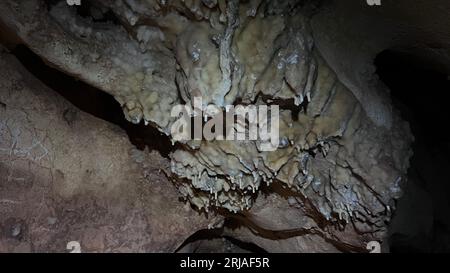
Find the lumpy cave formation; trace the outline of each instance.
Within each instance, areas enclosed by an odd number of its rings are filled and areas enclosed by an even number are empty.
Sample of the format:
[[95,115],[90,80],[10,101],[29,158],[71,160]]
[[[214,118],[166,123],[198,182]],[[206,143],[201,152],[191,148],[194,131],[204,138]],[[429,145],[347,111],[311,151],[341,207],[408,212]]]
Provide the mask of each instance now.
[[[0,252],[45,251],[65,252],[67,242],[78,241],[85,252],[202,252],[367,252],[367,243],[374,241],[381,242],[384,251],[412,247],[406,243],[394,245],[404,225],[395,220],[404,191],[411,188],[411,165],[420,164],[412,143],[429,143],[428,139],[414,142],[422,133],[404,109],[420,112],[420,106],[414,107],[398,93],[409,79],[400,72],[415,64],[423,68],[425,63],[442,72],[450,65],[448,31],[442,30],[432,45],[411,42],[438,30],[434,23],[416,19],[405,26],[407,0],[372,8],[365,1],[247,0],[83,0],[79,1],[47,0],[0,1]],[[196,97],[201,97],[204,122],[211,118],[206,108],[212,104],[224,112],[229,105],[279,105],[279,144],[277,149],[263,150],[261,140],[177,140],[170,132],[177,119],[170,114],[175,105],[192,105]],[[416,248],[429,251],[437,249],[430,240]],[[419,14],[421,9],[409,7],[410,14]],[[425,10],[434,8],[418,0]]]

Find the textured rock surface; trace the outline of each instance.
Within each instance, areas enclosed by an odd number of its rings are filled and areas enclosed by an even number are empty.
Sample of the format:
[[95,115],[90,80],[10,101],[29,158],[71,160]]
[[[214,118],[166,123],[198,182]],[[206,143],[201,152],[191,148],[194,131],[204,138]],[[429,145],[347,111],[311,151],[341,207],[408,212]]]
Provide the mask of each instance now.
[[315,214],[334,228],[350,232],[360,250],[364,240],[360,234],[369,234],[375,239],[381,239],[400,192],[410,157],[409,145],[412,140],[408,127],[391,108],[386,94],[380,93],[387,105],[378,114],[382,121],[389,115],[389,122],[378,122],[352,92],[340,81],[316,48],[310,28],[310,6],[298,1],[128,1],[89,1],[90,6],[83,12],[67,5],[65,1],[23,1],[3,1],[0,5],[0,16],[2,21],[18,39],[53,66],[113,95],[121,104],[128,119],[136,124],[143,121],[168,134],[174,120],[168,115],[172,106],[182,102],[190,103],[195,96],[202,96],[204,105],[213,104],[223,107],[228,104],[241,103],[265,104],[274,102],[282,104],[280,123],[281,148],[273,152],[260,152],[257,141],[190,141],[179,146],[171,156],[172,171],[179,179],[177,185],[180,193],[200,209],[225,208],[234,213],[250,209],[262,186],[277,181],[297,194],[303,204],[307,204]]
[[232,218],[235,224],[225,228],[224,233],[244,242],[252,243],[270,252],[364,252],[366,244],[370,241],[377,239],[377,235],[370,233],[362,234],[355,236],[357,232],[357,227],[349,225],[344,228],[338,224],[328,221],[317,211],[312,203],[294,191],[285,189],[279,184],[274,184],[268,189],[272,194],[258,196],[252,209],[244,213],[235,215]]
[[194,232],[214,225],[221,218],[210,215],[209,219],[179,202],[176,189],[167,179],[163,171],[168,168],[169,162],[156,153],[145,153],[134,148],[129,142],[126,135],[118,128],[81,112],[39,82],[20,65],[15,58],[1,49],[0,62],[2,69],[0,74],[0,252],[66,252],[66,244],[71,241],[79,241],[82,252],[173,252]]
[[390,101],[381,91],[385,88],[374,75],[375,69],[373,62],[377,54],[386,49],[392,49],[406,54],[412,58],[421,59],[423,67],[434,68],[448,74],[450,73],[450,29],[446,26],[450,24],[449,14],[450,10],[449,2],[445,0],[418,0],[413,3],[407,0],[385,1],[380,7],[368,6],[365,1],[355,0],[342,1],[332,0],[323,5],[313,17],[311,23],[317,48],[338,75],[340,80],[350,89],[361,103],[372,120],[377,124],[389,127],[392,123],[392,109]]

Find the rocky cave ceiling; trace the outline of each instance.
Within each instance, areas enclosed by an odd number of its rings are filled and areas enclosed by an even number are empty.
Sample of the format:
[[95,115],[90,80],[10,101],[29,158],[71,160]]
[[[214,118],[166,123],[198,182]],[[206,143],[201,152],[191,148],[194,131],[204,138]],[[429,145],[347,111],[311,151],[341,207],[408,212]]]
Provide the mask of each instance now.
[[[91,242],[84,248],[90,251],[176,251],[188,237],[197,232],[212,230],[222,237],[253,244],[266,251],[321,252],[365,252],[367,241],[385,241],[388,226],[406,184],[414,137],[408,124],[391,101],[389,91],[376,75],[373,62],[376,55],[386,49],[393,48],[430,60],[429,64],[445,71],[450,64],[447,38],[450,30],[438,30],[433,21],[420,21],[417,10],[433,8],[419,0],[416,8],[407,8],[407,1],[386,4],[386,9],[367,6],[366,1],[172,0],[81,0],[80,7],[68,1],[21,0],[0,2],[1,49],[0,100],[0,197],[1,202],[4,234],[18,225],[24,235],[18,242],[6,234],[0,250],[63,251],[70,236]],[[176,142],[169,132],[176,119],[169,114],[176,104],[190,104],[198,95],[203,98],[203,107],[213,104],[223,108],[227,105],[280,105],[280,146],[274,151],[262,151],[260,141],[193,140]],[[60,85],[82,99],[91,89],[109,94],[120,107],[104,110],[124,113],[123,127],[137,126],[153,133],[143,137],[146,144],[162,141],[167,154],[133,146],[120,128],[83,112],[52,91],[36,74],[26,70],[16,54],[18,45],[24,47],[46,67],[71,79],[78,88]],[[434,33],[433,45],[411,43],[418,37],[430,37]],[[45,226],[51,233],[34,242]],[[14,200],[18,192],[25,192],[23,200]],[[101,102],[89,101],[98,108]],[[408,15],[414,19],[405,25]]]

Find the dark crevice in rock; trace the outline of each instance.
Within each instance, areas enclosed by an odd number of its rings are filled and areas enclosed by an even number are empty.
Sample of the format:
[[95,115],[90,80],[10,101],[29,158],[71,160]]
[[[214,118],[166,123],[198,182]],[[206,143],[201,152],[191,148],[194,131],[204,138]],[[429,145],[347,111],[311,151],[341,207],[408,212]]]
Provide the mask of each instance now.
[[187,245],[191,244],[197,241],[204,240],[209,240],[220,237],[223,231],[223,229],[207,229],[203,230],[200,230],[196,232],[187,238],[183,243],[175,252],[179,252],[184,250]]
[[236,106],[241,105],[245,106],[250,105],[256,105],[259,100],[263,101],[265,105],[271,106],[272,105],[278,105],[280,110],[287,110],[291,111],[291,116],[294,121],[298,121],[298,114],[301,112],[307,113],[308,101],[306,97],[300,105],[296,105],[294,99],[275,99],[269,96],[259,93],[251,102],[247,103],[243,102],[243,98],[237,98],[233,105]]
[[384,51],[378,55],[375,61],[378,76],[390,89],[394,104],[401,112],[403,118],[409,122],[415,138],[413,149],[414,154],[410,161],[410,168],[408,174],[408,181],[403,196],[399,201],[389,229],[389,240],[391,252],[450,252],[450,239],[450,182],[450,176],[448,172],[449,163],[448,155],[450,151],[450,135],[445,132],[445,128],[450,122],[450,109],[447,104],[450,99],[450,80],[447,74],[441,71],[438,65],[413,52],[406,53],[400,49]]
[[[223,235],[223,228],[218,229],[210,229],[200,230],[191,235],[177,250],[176,252],[201,253],[207,251],[217,252],[221,252],[220,247],[222,247],[222,242],[236,247],[235,251],[240,252],[263,253],[267,253],[267,251],[260,247],[252,243],[244,242],[237,239],[229,236]],[[219,243],[215,243],[212,247],[210,246],[207,248],[203,245],[209,241],[218,240],[218,239],[222,241]],[[225,221],[225,226],[227,226],[229,221]],[[227,251],[234,252],[231,249]]]
[[98,2],[94,1],[84,0],[86,1],[81,1],[81,5],[75,7],[78,15],[84,18],[92,19],[94,23],[104,23],[108,22],[112,23],[116,25],[122,25],[121,21],[111,10],[101,6]]
[[[132,144],[136,146],[138,149],[143,150],[147,147],[151,150],[156,150],[163,156],[167,158],[173,147],[168,137],[160,132],[152,126],[146,126],[142,123],[138,124],[132,124],[125,119],[121,106],[112,96],[98,89],[61,72],[47,65],[43,60],[24,45],[18,45],[10,51],[24,66],[31,73],[48,87],[55,91],[69,101],[79,109],[96,117],[114,124],[122,128],[127,134]],[[71,112],[64,112],[64,118],[70,123]]]

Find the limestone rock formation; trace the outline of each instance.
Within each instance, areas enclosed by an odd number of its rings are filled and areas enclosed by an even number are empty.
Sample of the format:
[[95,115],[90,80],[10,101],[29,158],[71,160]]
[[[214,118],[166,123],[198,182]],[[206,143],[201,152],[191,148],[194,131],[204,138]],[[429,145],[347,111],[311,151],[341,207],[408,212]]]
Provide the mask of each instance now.
[[61,97],[57,96],[25,70],[16,59],[2,48],[0,55],[1,68],[0,74],[0,252],[66,252],[68,242],[76,241],[80,244],[82,252],[173,252],[192,234],[198,230],[220,225],[221,217],[212,215],[208,218],[178,202],[177,192],[161,170],[167,170],[170,164],[156,152],[146,154],[132,146],[124,133],[114,126],[80,111]]
[[[265,229],[300,229],[296,236],[307,235],[303,240],[322,240],[326,246],[316,251],[364,251],[366,241],[382,239],[386,231],[386,225],[395,209],[395,200],[400,197],[411,153],[410,146],[413,139],[408,126],[391,107],[387,93],[378,94],[387,104],[374,116],[364,101],[341,81],[316,47],[311,26],[311,15],[316,7],[309,1],[221,0],[163,1],[151,0],[81,1],[81,6],[70,6],[64,1],[23,0],[19,1],[1,1],[0,6],[0,19],[14,43],[23,43],[50,65],[111,95],[120,103],[129,122],[155,127],[171,139],[170,129],[175,120],[170,114],[172,107],[178,104],[191,104],[195,97],[203,97],[203,109],[212,104],[224,110],[227,105],[246,104],[262,105],[280,104],[280,146],[274,151],[261,151],[260,142],[251,140],[235,141],[180,141],[170,155],[170,170],[180,195],[204,212],[226,209],[223,213],[232,217],[257,214],[266,207],[284,219],[270,220],[282,225],[270,226],[269,216],[264,222]],[[274,185],[288,192],[289,198],[273,201],[261,197],[263,190],[273,191]],[[289,205],[288,199],[297,201],[302,208]],[[313,250],[307,246],[288,250]],[[70,192],[74,184],[61,189]],[[127,145],[105,143],[114,147]],[[124,147],[117,154],[127,154]]]

